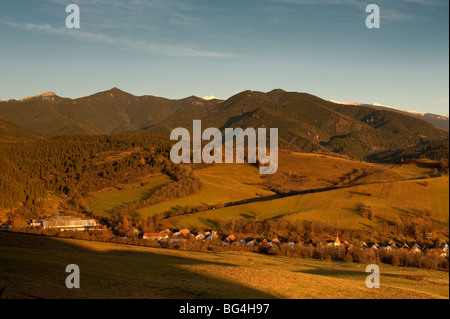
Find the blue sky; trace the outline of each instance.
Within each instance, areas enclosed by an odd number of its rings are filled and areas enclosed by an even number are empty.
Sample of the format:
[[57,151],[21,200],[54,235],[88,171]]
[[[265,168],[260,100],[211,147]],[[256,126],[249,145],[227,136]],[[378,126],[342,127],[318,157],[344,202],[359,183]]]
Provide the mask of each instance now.
[[[75,98],[116,87],[136,95],[153,95],[171,98],[212,95],[225,99],[246,89],[268,91],[276,88],[314,94],[325,99],[383,104],[411,110],[448,115],[449,95],[449,2],[445,0],[384,0],[380,1],[346,0],[163,0],[36,0],[22,1],[0,0],[0,99],[20,98],[52,90],[60,96]],[[366,5],[370,3],[379,4],[381,12],[381,29],[366,29]],[[81,14],[81,29],[67,29],[65,6],[71,3],[79,4]]]

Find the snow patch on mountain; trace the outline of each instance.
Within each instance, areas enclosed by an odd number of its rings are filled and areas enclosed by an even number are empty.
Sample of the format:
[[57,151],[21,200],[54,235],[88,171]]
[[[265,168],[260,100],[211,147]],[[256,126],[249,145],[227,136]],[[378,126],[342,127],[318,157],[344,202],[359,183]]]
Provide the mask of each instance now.
[[210,96],[206,96],[202,97],[202,99],[207,100],[212,100],[217,99],[218,101],[218,98],[216,96],[212,95]]
[[361,105],[365,105],[364,103],[352,102],[347,101],[347,102],[336,101],[331,99],[329,99],[326,101],[337,104],[350,105],[355,105],[359,106]]
[[376,103],[374,103],[371,105],[376,106],[383,107],[392,109],[396,110],[413,114],[422,116],[426,115],[424,113],[416,111],[410,111],[393,107],[391,106],[384,105]]

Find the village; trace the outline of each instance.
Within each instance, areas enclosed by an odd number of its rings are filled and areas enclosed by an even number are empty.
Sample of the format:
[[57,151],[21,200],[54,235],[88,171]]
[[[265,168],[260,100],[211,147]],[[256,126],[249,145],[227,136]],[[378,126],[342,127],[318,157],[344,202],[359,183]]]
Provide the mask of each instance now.
[[[272,239],[263,234],[253,237],[245,237],[241,235],[226,234],[213,230],[195,232],[188,229],[168,229],[157,232],[140,232],[135,230],[130,238],[116,234],[105,226],[93,219],[67,216],[58,214],[51,217],[42,219],[32,219],[28,225],[28,229],[34,231],[50,231],[61,236],[79,238],[76,234],[86,233],[91,235],[100,234],[109,236],[109,240],[118,243],[180,249],[191,250],[203,249],[212,250],[239,250],[289,256],[297,256],[309,258],[343,260],[350,258],[350,261],[366,260],[357,256],[366,255],[368,259],[379,258],[393,262],[392,256],[397,255],[405,259],[404,263],[409,264],[406,260],[415,260],[414,264],[410,261],[410,265],[421,265],[420,260],[425,260],[432,255],[439,268],[448,267],[449,249],[447,242],[442,242],[434,247],[421,247],[417,242],[396,242],[392,240],[385,242],[369,242],[363,241],[357,242],[340,239],[338,234],[334,239],[321,242],[300,242],[288,241],[274,235]],[[4,224],[0,229],[14,231]],[[96,236],[88,236],[89,241]],[[441,266],[444,262],[448,266]]]
[[[420,253],[424,253],[428,250],[419,246],[416,242],[411,247],[406,243],[397,243],[391,240],[385,244],[380,244],[376,242],[368,243],[363,241],[359,244],[353,243],[349,243],[347,240],[341,241],[337,235],[335,241],[331,241],[315,243],[311,242],[305,243],[285,242],[293,251],[297,245],[301,244],[303,248],[307,249],[311,245],[314,247],[320,246],[328,248],[344,248],[347,250],[358,248],[363,249],[371,249],[376,252],[380,250],[391,252],[396,249],[403,249],[411,252],[415,254]],[[217,231],[212,230],[204,233],[193,234],[187,229],[183,229],[175,232],[169,230],[159,233],[142,233],[138,235],[141,239],[163,242],[169,241],[172,244],[185,242],[190,239],[194,239],[197,241],[207,241],[220,240]],[[265,238],[259,240],[251,237],[244,239],[238,239],[232,234],[225,236],[222,242],[222,246],[226,246],[233,245],[237,246],[256,247],[267,249],[274,247],[279,247],[283,244],[277,237],[270,240]],[[445,241],[439,248],[442,250],[441,257],[448,258],[449,246]]]

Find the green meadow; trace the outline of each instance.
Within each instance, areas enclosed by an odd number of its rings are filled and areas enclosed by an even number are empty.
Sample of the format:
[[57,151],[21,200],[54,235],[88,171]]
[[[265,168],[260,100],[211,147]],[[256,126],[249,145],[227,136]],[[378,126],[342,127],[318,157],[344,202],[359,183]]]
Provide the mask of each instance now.
[[[205,228],[216,227],[220,223],[233,219],[258,217],[259,221],[282,219],[293,221],[300,220],[309,222],[318,221],[338,228],[355,229],[363,229],[381,225],[385,221],[393,221],[402,214],[430,213],[432,218],[440,222],[444,227],[448,227],[449,183],[448,176],[430,178],[433,172],[427,165],[405,164],[375,164],[355,161],[317,154],[280,153],[279,171],[275,175],[261,176],[257,167],[246,164],[220,164],[196,170],[202,184],[201,190],[190,196],[166,201],[138,210],[141,215],[152,216],[175,209],[208,205],[219,206],[215,209],[171,218],[170,220],[174,227],[186,227]],[[111,212],[119,208],[149,197],[155,190],[173,181],[165,175],[147,176],[142,182],[110,188],[91,194],[89,203],[91,209],[98,211]],[[292,191],[314,190],[316,192],[282,197],[271,191],[272,187],[279,189],[286,187]],[[370,206],[375,215],[373,220],[363,217],[357,207],[362,205]]]
[[153,176],[145,178],[141,183],[137,183],[125,185],[122,185],[106,189],[100,191],[92,194],[89,203],[91,209],[97,211],[101,211],[109,213],[114,211],[116,209],[132,204],[140,200],[148,199],[155,191],[163,186],[172,182],[172,180],[169,176],[161,174],[162,175]]
[[[178,227],[193,227],[204,228],[213,227],[218,222],[258,215],[259,220],[277,219],[282,218],[292,221],[296,220],[313,221],[318,221],[335,226],[351,229],[361,229],[379,224],[384,220],[394,220],[399,215],[424,211],[430,211],[432,218],[440,221],[443,225],[448,227],[449,183],[449,177],[445,176],[439,178],[368,184],[342,188],[326,191],[299,195],[250,203],[201,212],[194,214],[174,217],[171,222]],[[373,207],[376,217],[371,221],[361,216],[357,208],[361,203]]]
[[174,208],[190,206],[192,207],[204,205],[215,205],[265,196],[273,195],[274,193],[265,189],[261,186],[262,180],[259,174],[258,168],[247,164],[219,164],[196,171],[202,183],[202,187],[200,191],[195,194],[182,198],[164,202],[139,210],[141,214],[151,216],[169,211]]

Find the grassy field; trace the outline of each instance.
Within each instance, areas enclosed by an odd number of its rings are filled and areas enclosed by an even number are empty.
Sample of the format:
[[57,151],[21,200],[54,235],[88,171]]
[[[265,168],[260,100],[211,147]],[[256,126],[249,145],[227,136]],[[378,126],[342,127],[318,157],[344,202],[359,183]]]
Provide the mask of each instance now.
[[424,166],[418,166],[414,164],[377,164],[361,162],[333,157],[325,155],[302,153],[297,153],[280,153],[279,158],[279,167],[277,172],[264,178],[267,184],[278,185],[286,184],[290,188],[297,191],[309,189],[318,189],[333,186],[342,186],[350,184],[362,184],[371,183],[388,182],[422,178],[432,173],[432,169]]
[[143,179],[141,183],[130,184],[106,189],[100,191],[92,194],[89,203],[90,209],[97,211],[103,211],[109,213],[119,208],[147,198],[159,188],[173,181],[169,176],[161,174],[156,176],[149,176]]
[[[448,207],[449,203],[449,176],[439,178],[368,184],[314,193],[300,195],[221,208],[173,218],[172,223],[178,227],[213,227],[220,221],[242,218],[258,214],[259,220],[284,218],[291,221],[295,220],[318,221],[339,227],[354,229],[361,229],[379,224],[384,220],[393,220],[398,216],[408,213],[413,213],[419,210],[430,210],[432,218],[441,222],[448,227],[449,213]],[[372,221],[361,216],[356,208],[362,203],[374,208],[376,218]]]
[[190,206],[194,207],[206,204],[209,205],[214,205],[264,196],[273,195],[273,192],[263,189],[261,185],[262,181],[260,177],[258,168],[245,164],[217,164],[217,165],[196,171],[202,183],[202,189],[195,194],[187,197],[160,203],[138,211],[142,214],[151,216],[162,213],[172,208]]
[[[179,298],[207,299],[212,298],[298,298],[449,298],[449,276],[447,272],[380,265],[381,275],[381,287],[377,289],[368,289],[365,285],[365,265],[279,257],[250,253],[224,252],[196,252],[131,246],[0,232],[0,288],[6,288],[2,297],[15,298]],[[80,268],[80,289],[66,289],[65,284],[66,275],[65,269],[68,264],[77,264]]]
[[[447,176],[432,179],[432,169],[426,165],[404,164],[377,164],[354,161],[316,154],[290,153],[280,153],[278,173],[261,177],[257,167],[246,164],[219,164],[196,171],[202,183],[202,189],[194,195],[159,203],[139,210],[142,215],[153,216],[176,208],[191,207],[206,205],[235,205],[189,215],[175,217],[170,220],[175,227],[187,227],[204,228],[217,227],[218,223],[232,219],[247,218],[257,215],[259,220],[283,218],[289,220],[319,221],[339,228],[362,229],[379,225],[385,220],[390,221],[403,214],[421,211],[430,211],[433,218],[448,228],[449,180]],[[139,183],[111,188],[92,194],[90,201],[90,209],[108,212],[150,196],[156,189],[170,182],[170,178],[164,175],[146,177],[144,184]],[[319,192],[292,196],[281,198],[268,188],[273,186],[278,189],[287,189],[292,191],[323,190]],[[377,217],[372,221],[362,216],[356,207],[362,204],[371,206]]]
[[226,204],[232,202],[251,200],[260,197],[276,194],[268,189],[271,185],[280,188],[286,187],[292,191],[313,190],[332,187],[339,187],[353,185],[391,182],[423,178],[431,174],[431,169],[412,164],[396,165],[373,164],[342,159],[324,155],[296,153],[281,153],[279,160],[279,171],[275,174],[261,177],[256,167],[246,164],[220,164],[196,171],[202,183],[202,188],[200,192],[187,197],[160,203],[140,210],[141,214],[151,216],[165,212],[175,208],[190,206],[213,205]]

